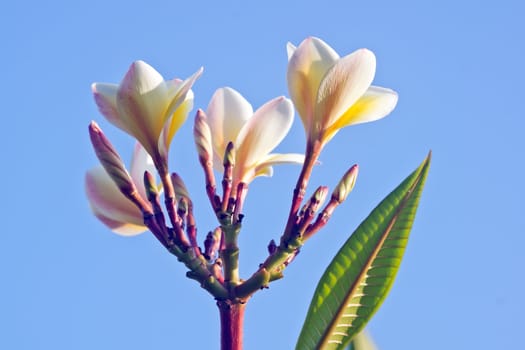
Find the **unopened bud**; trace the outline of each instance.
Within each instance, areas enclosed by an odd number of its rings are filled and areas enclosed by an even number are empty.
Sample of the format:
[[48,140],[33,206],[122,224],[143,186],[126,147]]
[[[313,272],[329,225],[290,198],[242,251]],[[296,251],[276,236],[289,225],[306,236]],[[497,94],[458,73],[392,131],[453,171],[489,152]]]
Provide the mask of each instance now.
[[175,193],[176,198],[186,198],[187,201],[190,201],[190,198],[189,193],[185,184],[181,177],[176,173],[172,173],[171,175],[171,179]]
[[213,232],[208,232],[207,236],[204,243],[205,249],[205,255],[206,259],[210,260],[214,258],[219,248],[221,236],[221,230],[220,228],[216,228]]
[[224,166],[227,167],[233,167],[235,164],[235,148],[233,142],[230,141],[227,146],[225,152],[223,163]]
[[312,205],[311,208],[313,211],[317,211],[318,207],[322,205],[324,202],[327,196],[328,192],[328,187],[324,186],[321,186],[317,188],[317,189],[314,193],[311,198]]
[[277,249],[277,246],[275,240],[272,239],[268,245],[268,252],[270,255],[274,254]]
[[203,166],[209,165],[211,167],[213,159],[212,142],[211,132],[207,122],[205,113],[200,108],[196,114],[194,123],[194,127],[193,131],[195,144],[197,149],[197,152],[199,156],[199,160]]
[[188,208],[189,204],[187,199],[184,197],[183,197],[179,200],[178,207],[178,215],[182,217],[185,217],[188,213]]
[[119,155],[110,142],[106,137],[96,122],[92,121],[89,126],[89,132],[91,141],[98,159],[108,174],[123,194],[128,195],[137,190]]
[[327,196],[328,192],[328,187],[324,186],[319,186],[314,193],[304,205],[301,209],[299,213],[299,217],[311,217],[318,209],[324,202]]
[[338,203],[342,203],[348,196],[354,187],[355,185],[358,173],[358,166],[359,165],[355,164],[346,172],[334,190],[332,194],[332,199],[337,201]]
[[158,190],[156,186],[156,183],[154,175],[147,171],[145,171],[144,176],[144,184],[147,197],[149,201],[151,201],[155,199],[158,195]]

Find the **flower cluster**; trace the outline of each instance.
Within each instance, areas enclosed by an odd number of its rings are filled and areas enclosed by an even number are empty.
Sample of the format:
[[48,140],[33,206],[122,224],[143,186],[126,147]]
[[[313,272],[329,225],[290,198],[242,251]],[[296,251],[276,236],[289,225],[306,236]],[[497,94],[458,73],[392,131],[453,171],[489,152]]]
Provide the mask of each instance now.
[[[303,168],[298,184],[297,194],[304,191],[311,170],[316,162],[321,150],[340,129],[347,126],[379,119],[390,113],[397,103],[397,94],[392,90],[371,85],[375,73],[376,59],[371,51],[362,48],[342,58],[321,39],[310,37],[301,42],[297,47],[289,43],[287,77],[290,99],[282,96],[270,100],[254,111],[251,104],[237,91],[229,87],[220,88],[213,95],[206,110],[199,109],[195,116],[194,137],[200,161],[204,169],[210,199],[216,211],[236,208],[237,215],[248,184],[259,176],[272,176],[274,165],[286,163],[302,164]],[[168,150],[174,135],[184,122],[193,106],[193,85],[202,73],[202,68],[185,80],[179,79],[165,80],[154,68],[142,61],[136,61],[130,67],[120,84],[94,83],[92,89],[95,101],[101,113],[107,120],[137,140],[129,174],[117,153],[94,121],[90,126],[92,143],[103,166],[87,172],[85,182],[87,196],[94,215],[117,234],[130,235],[149,230],[157,230],[156,237],[162,236],[164,243],[184,236],[180,229],[192,219],[186,208],[191,199],[185,198],[186,204],[177,203],[175,194],[180,178],[168,175]],[[288,133],[293,121],[295,107],[302,121],[306,136],[306,154],[289,153],[285,154],[271,153]],[[157,200],[161,189],[165,189],[166,204],[173,227],[169,229],[162,220],[152,224],[151,217],[158,218],[162,213]],[[336,199],[345,198],[355,182],[358,168],[354,166],[347,186],[338,185]],[[222,199],[216,195],[214,171],[223,172],[223,188],[226,193]],[[298,205],[304,197],[297,195],[290,216],[299,216]],[[155,169],[161,178],[161,185],[151,184]],[[178,240],[194,246],[194,237],[188,232],[188,238]]]

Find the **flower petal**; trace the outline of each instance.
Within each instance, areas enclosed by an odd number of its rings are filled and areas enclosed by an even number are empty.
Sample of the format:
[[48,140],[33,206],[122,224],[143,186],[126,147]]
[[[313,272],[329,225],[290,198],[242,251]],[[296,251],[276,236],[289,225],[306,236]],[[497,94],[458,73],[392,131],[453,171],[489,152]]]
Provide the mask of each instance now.
[[273,167],[271,166],[266,166],[262,167],[256,167],[253,172],[252,177],[251,179],[241,180],[246,183],[250,183],[253,179],[260,176],[267,177],[272,177],[274,172]]
[[337,121],[367,90],[370,86],[375,74],[376,61],[373,53],[366,49],[360,49],[349,55],[342,58],[327,72],[320,85],[317,97],[317,103],[315,111],[315,121],[314,132],[321,132]]
[[157,173],[152,159],[141,144],[137,142],[135,146],[131,162],[130,171],[130,175],[142,198],[146,200],[147,197],[144,185],[144,174],[146,170],[153,175]]
[[[121,193],[104,169],[100,166],[87,172],[85,178],[85,188],[87,197],[94,214],[111,229],[118,233],[125,234],[142,232],[148,230],[143,224],[142,214],[139,209]],[[135,230],[130,231],[130,227],[135,227]],[[143,227],[139,232],[137,227]]]
[[118,88],[118,84],[100,83],[93,83],[91,87],[94,98],[100,112],[107,120],[119,128],[129,133],[130,131],[126,127],[121,121],[118,112],[116,100]]
[[194,96],[191,88],[195,82],[201,75],[203,71],[202,67],[190,77],[184,81],[178,79],[174,79],[170,81],[166,81],[166,85],[168,90],[168,98],[169,104],[165,112],[166,116],[164,125],[160,136],[158,144],[160,155],[167,160],[169,147],[175,134],[186,120],[190,111],[193,107],[193,102]]
[[347,110],[337,123],[341,128],[350,125],[374,121],[382,118],[388,115],[396,106],[398,99],[398,94],[394,91],[390,89],[375,86],[371,86],[365,93],[351,108]]
[[167,107],[168,95],[167,87],[162,76],[153,68],[143,61],[136,61],[131,66],[120,85],[117,95],[117,106],[121,122],[125,125],[130,132],[146,149],[149,153],[153,156],[157,147],[157,142],[167,117],[165,113]]
[[164,126],[161,133],[159,140],[159,151],[162,156],[166,159],[168,154],[169,147],[173,138],[175,134],[180,128],[187,118],[189,113],[193,107],[193,93],[190,89],[186,95],[184,99],[171,114]]
[[[212,136],[212,142],[216,160],[214,163],[221,168],[226,147],[229,142],[235,142],[240,131],[253,114],[253,108],[240,93],[233,89],[228,87],[217,89],[208,106],[206,114],[208,123]],[[235,144],[236,147],[240,146]]]
[[259,162],[261,158],[265,157],[281,142],[288,132],[293,122],[293,106],[290,100],[284,97],[278,97],[266,103],[258,109],[241,130],[237,138],[237,161],[236,168],[241,169],[251,167]]
[[296,50],[296,46],[289,42],[287,44],[287,53],[288,59],[289,61],[295,51]]
[[305,157],[303,154],[270,154],[264,158],[254,167],[252,171],[248,171],[239,181],[249,183],[255,178],[261,176],[269,177],[273,176],[273,166],[281,164],[303,164]]
[[275,165],[284,164],[303,164],[305,158],[304,154],[296,154],[293,153],[289,154],[271,154],[266,157],[260,161],[257,165],[255,169],[256,176],[271,176],[272,174],[265,173],[264,169],[269,168]]
[[97,211],[97,209],[92,207],[93,213],[95,216],[111,230],[116,233],[120,235],[127,236],[132,236],[137,235],[146,231],[148,229],[143,225],[137,225],[129,223],[126,223],[114,220],[106,216],[102,213]]
[[305,156],[304,154],[289,153],[287,154],[270,154],[265,157],[259,162],[257,166],[263,166],[283,164],[301,164],[304,162]]
[[374,121],[382,118],[388,115],[395,107],[398,100],[398,96],[396,92],[390,89],[375,86],[371,86],[360,99],[349,108],[327,131],[326,136],[326,141],[332,138],[338,130],[344,127],[357,124]]
[[193,98],[193,94],[190,90],[198,78],[202,75],[203,67],[201,67],[190,77],[183,81],[179,79],[174,79],[166,82],[166,86],[168,90],[168,100],[170,101],[168,107],[166,111],[168,119],[178,108],[180,104],[184,103],[188,98],[187,94],[188,96],[191,92],[191,98]]
[[[312,120],[314,112],[317,94],[321,81],[330,67],[332,67],[339,58],[338,54],[327,44],[319,38],[312,37],[304,40],[295,50],[289,59],[287,74],[288,89],[292,100],[302,120],[306,130],[310,130]],[[290,46],[287,51],[290,52]]]

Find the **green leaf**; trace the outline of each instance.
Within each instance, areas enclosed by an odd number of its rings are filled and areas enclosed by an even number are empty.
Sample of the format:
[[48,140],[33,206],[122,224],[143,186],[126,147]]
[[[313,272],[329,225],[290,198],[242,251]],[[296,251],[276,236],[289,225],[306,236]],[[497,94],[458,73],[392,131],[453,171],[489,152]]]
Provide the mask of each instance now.
[[429,154],[423,163],[380,203],[358,227],[338,252],[319,281],[296,346],[296,350],[319,349],[343,349],[357,333],[361,331],[382,303],[391,288],[403,256],[429,167],[431,154]]

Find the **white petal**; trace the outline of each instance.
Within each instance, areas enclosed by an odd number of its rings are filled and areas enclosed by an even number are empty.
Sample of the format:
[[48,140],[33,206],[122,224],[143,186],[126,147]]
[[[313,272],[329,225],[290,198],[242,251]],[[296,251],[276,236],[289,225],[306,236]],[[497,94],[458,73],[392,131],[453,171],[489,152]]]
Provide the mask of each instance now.
[[287,53],[288,59],[289,61],[295,51],[296,50],[296,46],[289,42],[287,44]]
[[342,58],[328,71],[323,79],[319,88],[315,113],[315,120],[317,129],[323,129],[327,128],[332,124],[362,96],[370,86],[375,74],[376,61],[374,55],[371,51],[364,49],[360,49],[349,55]]
[[332,67],[339,58],[338,54],[327,44],[319,38],[307,38],[296,48],[289,60],[287,72],[287,79],[290,96],[300,116],[307,131],[311,128],[317,94],[321,81],[330,67]]
[[136,143],[133,154],[131,162],[130,170],[130,174],[140,194],[143,199],[147,200],[147,196],[145,191],[144,180],[144,176],[145,170],[155,176],[156,170],[153,161],[151,157],[140,143]]
[[121,121],[151,154],[155,151],[160,134],[166,120],[165,112],[169,102],[168,97],[168,89],[161,75],[154,69],[143,61],[136,61],[131,66],[119,87],[117,95],[117,106]]
[[262,167],[271,165],[286,164],[302,164],[305,158],[304,154],[288,153],[290,154],[270,154],[264,158],[258,163],[257,167]]
[[290,100],[283,97],[278,97],[268,102],[259,108],[241,130],[237,139],[237,162],[236,166],[247,168],[257,164],[262,158],[266,156],[279,144],[289,131],[293,121],[293,106]]
[[[273,172],[272,170],[272,166],[282,164],[303,164],[305,157],[303,154],[270,154],[264,159],[259,163],[257,165],[255,169],[256,176],[272,176]],[[266,169],[270,169],[269,173]]]
[[[252,107],[249,103],[242,95],[232,88],[227,87],[216,90],[208,106],[206,114],[208,123],[212,136],[212,141],[214,152],[219,161],[214,163],[221,165],[225,150],[228,142],[236,142],[239,133],[241,129],[254,113]],[[234,145],[237,147],[240,145]]]
[[242,178],[238,180],[246,183],[250,183],[254,178],[261,176],[269,177],[273,176],[273,166],[283,164],[302,164],[305,158],[303,154],[270,154],[262,159],[254,168],[249,170],[244,173],[246,174],[241,174]]

